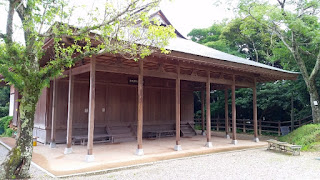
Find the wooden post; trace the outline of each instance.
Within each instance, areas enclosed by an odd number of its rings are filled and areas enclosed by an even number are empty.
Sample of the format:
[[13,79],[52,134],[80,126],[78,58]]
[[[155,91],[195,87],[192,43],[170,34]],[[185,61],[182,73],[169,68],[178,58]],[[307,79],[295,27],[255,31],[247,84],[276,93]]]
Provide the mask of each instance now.
[[259,119],[259,135],[262,135],[262,121],[263,120]]
[[278,136],[281,136],[281,123],[282,122],[278,121]]
[[219,127],[219,123],[220,119],[218,115],[216,124],[217,126],[217,130],[218,132],[220,128]]
[[254,78],[254,85],[252,89],[253,91],[253,117],[254,133],[254,142],[259,142],[258,134],[257,117],[257,102],[256,87],[256,78]]
[[174,150],[179,151],[183,149],[181,149],[180,140],[180,123],[181,119],[180,110],[180,79],[180,67],[178,64],[177,68],[177,72],[176,87],[176,144],[174,148]]
[[89,104],[88,123],[88,135],[87,152],[86,161],[89,162],[93,161],[94,160],[93,151],[93,144],[94,128],[95,110],[95,91],[96,73],[96,60],[95,56],[92,56],[90,61],[90,80],[89,99]]
[[211,117],[210,100],[210,71],[207,71],[207,75],[206,90],[206,130],[207,140],[206,147],[212,147],[211,136]]
[[52,90],[53,88],[52,103],[52,116],[51,121],[52,119],[51,128],[51,137],[50,148],[55,148],[56,146],[55,138],[56,136],[56,125],[57,109],[56,105],[57,103],[57,81],[55,78],[53,81],[53,86]]
[[136,155],[144,155],[144,154],[142,146],[143,127],[143,60],[139,60],[139,67],[138,84],[138,110],[137,135],[137,140],[138,144],[137,146]]
[[291,93],[291,115],[290,113],[291,121],[291,133],[294,129],[294,110],[293,97],[293,93]]
[[64,154],[68,154],[72,153],[72,147],[71,149],[72,140],[72,130],[73,112],[73,100],[74,82],[74,76],[72,75],[72,71],[70,68],[69,75],[69,83],[68,100],[68,110],[67,127],[67,147],[64,152]]
[[230,139],[229,132],[228,134],[229,130],[229,126],[228,113],[228,90],[226,87],[225,92],[225,126],[226,138],[229,139]]
[[242,119],[243,129],[243,133],[246,133],[246,124],[245,119]]
[[202,130],[202,135],[206,136],[205,135],[205,116],[204,112],[205,114],[204,108],[205,110],[205,96],[204,98],[205,94],[205,92],[203,89],[201,92],[201,114]]
[[233,132],[232,140],[232,144],[236,145],[237,144],[236,129],[236,111],[235,96],[235,75],[233,75],[233,81],[231,89],[232,89],[232,134]]

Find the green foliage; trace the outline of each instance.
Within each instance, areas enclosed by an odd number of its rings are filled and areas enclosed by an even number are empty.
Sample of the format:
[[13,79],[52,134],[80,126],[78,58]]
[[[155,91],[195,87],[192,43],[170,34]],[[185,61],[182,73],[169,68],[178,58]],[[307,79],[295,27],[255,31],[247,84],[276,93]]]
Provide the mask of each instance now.
[[217,23],[213,24],[210,28],[202,29],[194,29],[187,35],[192,38],[191,39],[191,40],[198,43],[203,44],[207,46],[224,52],[241,57],[245,57],[247,56],[239,51],[239,47],[235,46],[230,46],[228,41],[221,36],[226,26],[226,22],[221,22],[223,23]]
[[11,137],[13,132],[13,130],[9,128],[10,123],[12,120],[12,116],[5,116],[7,117],[0,118],[0,135],[2,136],[6,136]]
[[[270,5],[253,0],[251,1],[241,1],[239,5],[239,16],[231,20],[213,24],[210,28],[202,29],[194,29],[188,35],[194,41],[224,52],[256,61],[284,69],[296,71],[300,70],[297,62],[291,51],[287,47],[285,42],[290,43],[290,40],[283,42],[281,38],[278,34],[282,34],[289,39],[294,29],[296,31],[303,35],[295,34],[298,39],[297,43],[302,49],[298,51],[303,53],[301,55],[310,74],[314,66],[319,48],[319,41],[314,41],[313,38],[319,39],[319,19],[314,17],[311,10],[318,8],[313,2],[309,8],[300,11],[306,10],[311,12],[302,15],[297,19],[287,7],[286,11],[289,17],[284,21],[282,11],[278,11],[279,7],[275,5]],[[278,81],[274,83],[265,83],[257,85],[257,94],[258,118],[264,118],[272,121],[285,121],[290,120],[291,102],[291,98],[293,95],[293,100],[295,119],[301,119],[311,114],[310,95],[305,80],[310,78],[304,78],[300,75],[297,81]],[[252,118],[252,89],[240,89],[236,90],[237,118]],[[224,117],[224,94],[217,90],[211,97],[211,114],[215,117]],[[195,116],[200,117],[201,115],[199,99],[195,99]],[[278,22],[274,25],[284,25],[283,27],[275,26],[276,32],[269,26],[273,22]],[[318,88],[320,85],[319,76],[317,73],[315,83]],[[231,98],[229,94],[229,106],[231,103]],[[294,1],[287,2],[296,5]],[[300,4],[304,7],[307,4]],[[291,24],[285,27],[286,23]],[[305,3],[310,1],[300,1]]]
[[320,124],[308,124],[310,125],[305,125],[297,129],[285,136],[279,137],[280,141],[282,141],[294,144],[301,145],[303,151],[319,151],[320,149]]
[[[320,1],[310,0],[301,0],[279,1],[275,4],[272,4],[267,1],[241,0],[239,4],[239,15],[242,17],[250,17],[268,32],[276,35],[278,39],[274,41],[274,48],[272,52],[271,60],[275,60],[278,59],[283,67],[290,70],[299,70],[305,83],[305,88],[300,88],[308,91],[310,99],[309,105],[311,108],[314,122],[320,123],[320,108],[316,107],[313,102],[315,101],[319,102],[319,86],[320,88],[319,77],[320,49],[320,22],[319,18],[320,14]],[[250,24],[245,26],[250,29]]]
[[10,88],[7,86],[3,86],[1,87],[0,85],[0,117],[3,117],[8,115],[9,109],[9,100]]

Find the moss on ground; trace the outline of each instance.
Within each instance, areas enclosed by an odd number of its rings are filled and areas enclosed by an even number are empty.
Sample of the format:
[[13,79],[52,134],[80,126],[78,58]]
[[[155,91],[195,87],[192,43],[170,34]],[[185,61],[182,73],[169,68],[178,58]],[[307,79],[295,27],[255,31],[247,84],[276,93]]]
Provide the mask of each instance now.
[[285,136],[280,137],[279,140],[282,141],[284,141],[293,144],[301,145],[302,147],[301,151],[319,151],[320,149],[320,124],[307,124],[309,125],[305,125],[297,129]]

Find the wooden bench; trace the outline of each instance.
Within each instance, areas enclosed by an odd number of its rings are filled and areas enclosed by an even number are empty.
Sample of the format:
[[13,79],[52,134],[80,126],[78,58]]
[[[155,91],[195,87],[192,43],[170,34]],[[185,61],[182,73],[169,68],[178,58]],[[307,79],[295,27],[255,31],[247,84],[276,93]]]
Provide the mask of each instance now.
[[[113,143],[113,136],[108,134],[95,134],[93,138],[94,143],[100,143],[109,142]],[[88,135],[75,135],[77,136],[72,136],[72,144],[74,144],[78,142],[80,142],[81,145],[86,145],[86,144],[88,140]]]
[[161,138],[161,136],[166,136],[164,137],[173,136],[175,135],[175,130],[160,130],[158,131],[150,131],[146,132],[148,135],[147,134],[148,138]]
[[273,149],[278,150],[282,152],[291,152],[293,156],[294,155],[300,155],[300,151],[302,146],[298,145],[293,145],[286,142],[282,142],[272,139],[268,140],[267,139],[268,145],[267,151],[268,150],[269,150]]

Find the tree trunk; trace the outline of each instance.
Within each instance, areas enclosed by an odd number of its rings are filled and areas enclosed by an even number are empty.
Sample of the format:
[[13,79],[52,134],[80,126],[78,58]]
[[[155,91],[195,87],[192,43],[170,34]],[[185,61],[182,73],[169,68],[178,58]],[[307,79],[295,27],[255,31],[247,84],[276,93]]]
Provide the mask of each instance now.
[[21,100],[19,112],[20,114],[20,123],[21,123],[19,136],[16,142],[16,146],[11,150],[4,161],[0,167],[0,179],[24,179],[30,177],[29,172],[32,157],[33,145],[32,140],[33,142],[33,136],[34,116],[36,104],[38,100],[40,92],[39,90],[34,90],[34,88],[26,88],[23,90],[28,92],[24,92]]
[[319,95],[317,91],[317,88],[314,82],[309,82],[308,90],[309,92],[310,98],[310,102],[312,110],[312,115],[314,124],[315,123],[320,123],[320,113],[319,102],[320,104],[319,99]]

